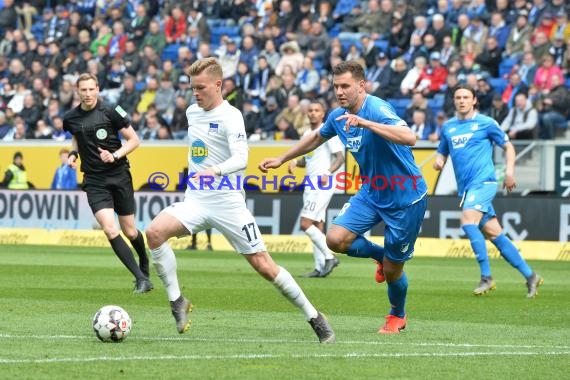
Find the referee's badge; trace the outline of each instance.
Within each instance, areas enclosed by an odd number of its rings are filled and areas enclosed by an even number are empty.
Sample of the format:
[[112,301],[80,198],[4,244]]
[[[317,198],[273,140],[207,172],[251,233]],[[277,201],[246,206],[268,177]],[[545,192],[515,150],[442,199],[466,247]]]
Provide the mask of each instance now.
[[107,138],[108,135],[106,130],[102,128],[96,131],[96,136],[99,140],[103,140]]

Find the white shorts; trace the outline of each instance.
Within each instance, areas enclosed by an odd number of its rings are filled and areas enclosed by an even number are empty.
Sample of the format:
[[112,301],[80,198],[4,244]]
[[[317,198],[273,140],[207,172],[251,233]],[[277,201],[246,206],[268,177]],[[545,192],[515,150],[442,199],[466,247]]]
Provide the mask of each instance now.
[[326,210],[333,196],[334,192],[330,191],[318,191],[311,190],[303,192],[303,207],[300,216],[319,222],[321,221],[325,221],[326,215]]
[[182,202],[175,203],[166,208],[162,211],[171,215],[177,219],[192,233],[196,233],[209,228],[214,228],[224,235],[224,236],[236,251],[242,254],[251,254],[259,252],[267,251],[258,226],[253,216],[247,208],[243,196],[238,193],[217,198],[215,201],[205,201],[187,198]]

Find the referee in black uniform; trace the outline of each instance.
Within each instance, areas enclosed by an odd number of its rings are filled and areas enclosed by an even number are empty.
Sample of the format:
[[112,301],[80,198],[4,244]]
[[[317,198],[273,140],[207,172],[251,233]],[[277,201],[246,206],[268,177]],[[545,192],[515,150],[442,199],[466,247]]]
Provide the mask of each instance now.
[[[135,208],[134,193],[127,155],[139,146],[139,140],[124,110],[119,106],[114,108],[98,99],[99,87],[96,76],[86,73],[79,76],[76,83],[80,104],[65,114],[63,124],[64,129],[72,134],[72,150],[69,154],[68,164],[75,168],[77,158],[81,157],[81,170],[84,174],[83,189],[87,193],[88,202],[96,219],[102,228],[118,258],[136,278],[134,293],[146,293],[154,288],[149,279],[149,262],[142,233],[136,229],[134,214]],[[130,248],[120,234],[115,223],[115,211],[118,215],[121,231],[129,238],[139,257],[138,266]],[[119,134],[124,138],[125,144],[121,144]]]

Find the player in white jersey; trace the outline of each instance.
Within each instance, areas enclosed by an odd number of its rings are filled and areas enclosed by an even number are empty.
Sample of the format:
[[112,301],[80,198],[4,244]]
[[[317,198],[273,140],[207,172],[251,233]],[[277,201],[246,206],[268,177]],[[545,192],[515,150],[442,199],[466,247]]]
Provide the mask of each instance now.
[[222,98],[221,90],[223,73],[221,67],[215,58],[205,58],[195,62],[188,70],[196,102],[187,109],[189,145],[189,176],[184,201],[173,204],[157,215],[146,230],[147,239],[156,271],[166,289],[179,334],[184,333],[190,326],[189,314],[193,305],[180,291],[177,275],[177,264],[173,250],[167,242],[169,238],[196,233],[208,228],[215,228],[223,234],[236,251],[242,254],[254,269],[263,277],[270,282],[291,302],[300,309],[322,343],[333,343],[335,338],[334,332],[323,315],[315,309],[288,271],[275,263],[267,251],[255,219],[246,207],[245,196],[238,182],[243,175],[248,159],[248,153],[243,116],[239,111]]
[[[337,171],[344,161],[344,147],[338,137],[334,137],[311,152],[302,157],[290,161],[288,170],[291,175],[296,167],[305,167],[310,185],[306,186],[303,195],[303,206],[300,217],[301,228],[310,238],[313,244],[314,270],[303,275],[303,277],[326,277],[339,264],[339,260],[332,253],[326,244],[326,237],[324,233],[324,223],[327,209],[335,190],[334,176],[331,174]],[[323,104],[314,100],[309,106],[308,113],[311,130],[305,132],[304,136],[321,127],[325,116],[325,110]]]

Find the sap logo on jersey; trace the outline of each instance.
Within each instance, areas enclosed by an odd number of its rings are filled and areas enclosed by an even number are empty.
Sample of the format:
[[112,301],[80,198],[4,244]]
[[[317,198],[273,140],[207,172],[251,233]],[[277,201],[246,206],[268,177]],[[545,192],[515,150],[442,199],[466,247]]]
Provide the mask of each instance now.
[[208,149],[203,141],[199,139],[192,141],[191,150],[191,158],[193,162],[197,163],[201,163],[208,155]]
[[473,133],[466,133],[468,134],[463,134],[451,137],[452,144],[454,149],[461,148],[463,148],[469,140],[473,135]]
[[361,142],[362,136],[358,136],[356,137],[348,137],[347,139],[347,143],[346,145],[349,151],[354,152],[358,152],[361,146]]

